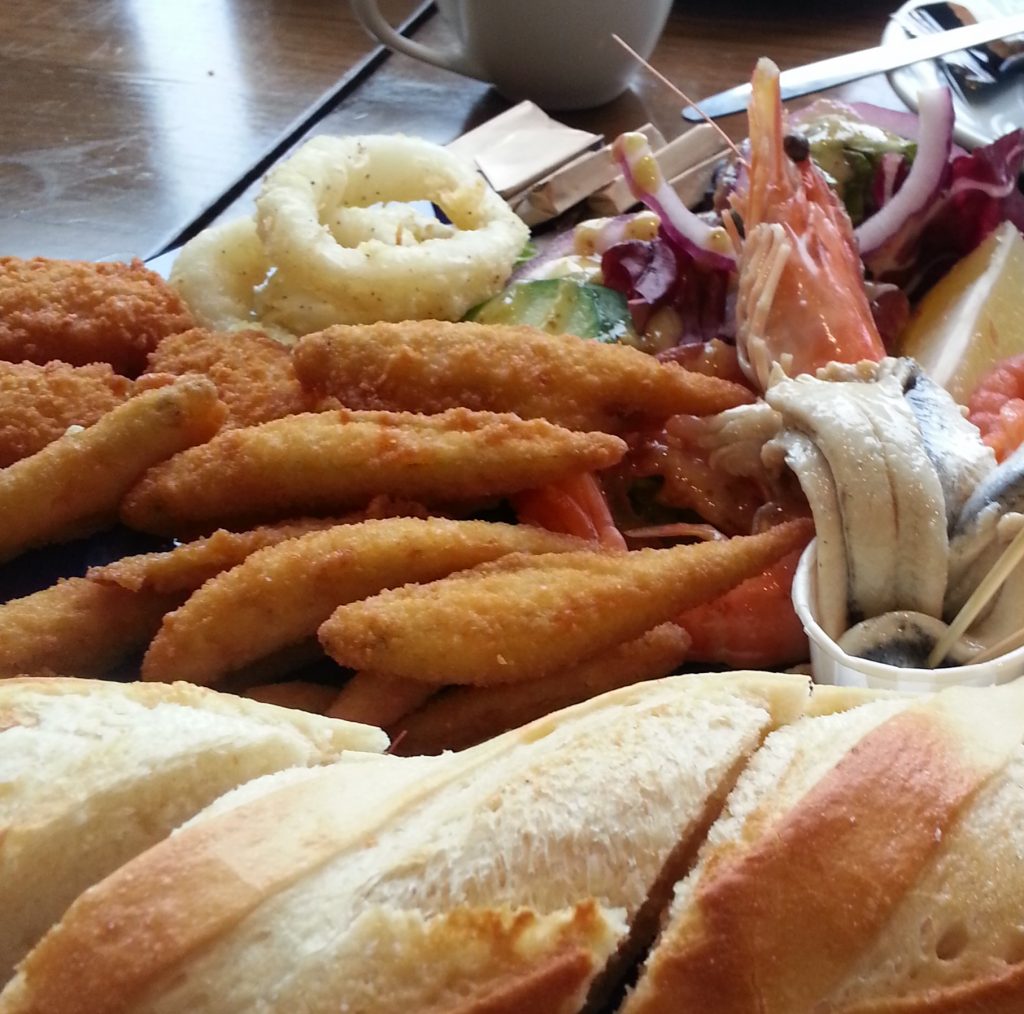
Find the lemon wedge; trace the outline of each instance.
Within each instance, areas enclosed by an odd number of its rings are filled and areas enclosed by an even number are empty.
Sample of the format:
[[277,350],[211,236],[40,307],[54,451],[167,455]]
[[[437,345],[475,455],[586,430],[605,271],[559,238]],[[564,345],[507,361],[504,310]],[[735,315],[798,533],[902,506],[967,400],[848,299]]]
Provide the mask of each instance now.
[[1013,355],[1024,353],[1024,239],[1012,222],[1003,222],[978,247],[954,266],[923,298],[901,338],[901,353],[916,358],[930,378],[947,389],[957,402],[965,404],[982,377],[999,361]]

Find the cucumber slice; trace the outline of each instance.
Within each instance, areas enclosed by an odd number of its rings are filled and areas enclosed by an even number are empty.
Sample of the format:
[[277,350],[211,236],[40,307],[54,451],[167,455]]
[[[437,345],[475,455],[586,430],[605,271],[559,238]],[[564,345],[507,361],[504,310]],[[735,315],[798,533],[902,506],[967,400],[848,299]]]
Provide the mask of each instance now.
[[635,341],[636,337],[625,297],[620,293],[606,287],[563,277],[519,282],[508,287],[504,292],[470,311],[466,319],[489,324],[518,324],[529,325],[552,334],[571,334],[604,342]]

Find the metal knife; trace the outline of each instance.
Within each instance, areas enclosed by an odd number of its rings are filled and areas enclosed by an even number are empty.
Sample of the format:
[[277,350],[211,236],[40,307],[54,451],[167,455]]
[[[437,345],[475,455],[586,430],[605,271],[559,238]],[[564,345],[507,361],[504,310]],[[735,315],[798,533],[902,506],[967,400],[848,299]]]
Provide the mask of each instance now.
[[[987,20],[963,27],[842,55],[784,71],[780,75],[781,96],[784,100],[971,47],[1024,32],[1024,13]],[[750,84],[742,84],[696,103],[707,117],[716,117],[746,110],[750,95]],[[696,122],[705,118],[692,105],[682,111],[683,118]]]

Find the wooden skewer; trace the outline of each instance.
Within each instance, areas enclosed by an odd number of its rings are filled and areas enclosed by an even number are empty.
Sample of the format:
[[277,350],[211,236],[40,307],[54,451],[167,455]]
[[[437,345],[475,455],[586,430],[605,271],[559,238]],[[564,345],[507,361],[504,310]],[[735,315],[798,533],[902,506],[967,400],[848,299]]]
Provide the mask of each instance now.
[[698,104],[688,97],[685,93],[647,61],[619,36],[613,33],[612,38],[649,72],[676,94],[682,101],[695,110],[715,129],[728,148],[732,151],[739,162],[746,166],[746,161],[735,144],[718,124],[700,108]]
[[969,664],[977,664],[987,662],[1016,650],[1024,646],[1024,628],[1020,628],[997,642],[984,648],[971,658]]
[[967,600],[942,637],[938,640],[928,657],[926,667],[933,668],[940,663],[953,645],[966,631],[985,606],[998,591],[1011,573],[1024,556],[1024,526],[1008,545],[990,571]]

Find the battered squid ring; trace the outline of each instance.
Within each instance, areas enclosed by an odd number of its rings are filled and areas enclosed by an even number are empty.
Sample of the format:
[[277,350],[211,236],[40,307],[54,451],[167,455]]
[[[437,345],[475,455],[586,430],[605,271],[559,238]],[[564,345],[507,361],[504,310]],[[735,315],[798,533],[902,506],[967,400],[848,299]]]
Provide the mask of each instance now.
[[[318,317],[333,309],[335,324],[416,319],[460,319],[468,309],[499,291],[528,238],[528,228],[466,163],[430,142],[402,136],[370,135],[350,138],[317,137],[269,173],[257,201],[257,229],[265,254],[282,278],[267,295],[266,314],[283,322],[295,316],[278,302],[283,293],[293,294],[287,280],[298,282],[304,304],[319,304]],[[451,236],[425,239],[412,245],[392,244],[373,237],[350,247],[338,243],[329,224],[340,208],[425,200],[439,205],[457,229]]]

